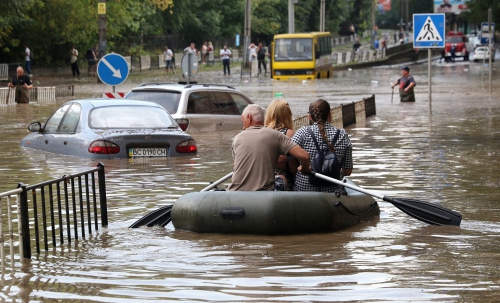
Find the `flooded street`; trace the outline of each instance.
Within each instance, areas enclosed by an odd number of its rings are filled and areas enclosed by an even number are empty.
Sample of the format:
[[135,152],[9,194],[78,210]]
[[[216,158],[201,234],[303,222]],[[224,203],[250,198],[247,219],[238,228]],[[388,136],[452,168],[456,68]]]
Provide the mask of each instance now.
[[[184,193],[198,191],[232,171],[231,140],[237,132],[192,134],[198,144],[198,156],[166,159],[105,160],[109,225],[88,239],[45,252],[22,265],[17,259],[15,276],[2,276],[1,300],[11,302],[163,302],[174,301],[209,302],[495,302],[500,300],[500,76],[494,63],[492,94],[488,94],[487,68],[482,82],[482,63],[433,64],[432,103],[427,98],[427,63],[409,67],[417,83],[415,103],[400,103],[396,90],[392,98],[390,85],[399,77],[399,66],[387,66],[361,70],[335,71],[333,79],[304,82],[280,82],[259,78],[240,78],[236,71],[231,79],[222,77],[221,72],[199,76],[198,82],[228,84],[242,91],[255,102],[265,107],[281,92],[290,105],[295,118],[306,114],[310,103],[319,98],[329,101],[332,107],[360,100],[375,94],[377,115],[346,128],[353,143],[354,171],[351,177],[359,186],[391,196],[424,200],[460,212],[464,218],[460,227],[437,227],[415,220],[388,203],[379,200],[380,218],[334,233],[281,236],[205,234],[175,230],[171,223],[165,228],[127,228],[144,215],[164,205],[173,203]],[[0,122],[2,129],[0,156],[1,192],[15,189],[18,183],[33,184],[96,167],[97,161],[56,155],[19,147],[19,141],[28,134],[27,125],[33,121],[44,121],[65,99],[49,104],[0,105]],[[84,79],[75,86],[77,97],[96,96],[112,88]],[[133,76],[116,90],[126,92],[142,82],[166,82],[161,76]]]

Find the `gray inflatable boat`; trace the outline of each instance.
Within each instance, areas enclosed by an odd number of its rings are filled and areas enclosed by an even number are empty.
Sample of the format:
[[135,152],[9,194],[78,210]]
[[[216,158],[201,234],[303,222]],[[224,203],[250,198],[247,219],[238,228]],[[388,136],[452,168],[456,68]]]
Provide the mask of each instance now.
[[[330,232],[339,230],[373,218],[379,216],[380,212],[378,205],[371,196],[346,188],[346,194],[338,196],[332,193],[306,192],[255,191],[251,192],[235,191],[212,191],[196,192],[183,195],[175,202],[171,211],[172,224],[177,229],[203,233],[276,234],[292,234]],[[345,182],[355,184],[346,177]]]

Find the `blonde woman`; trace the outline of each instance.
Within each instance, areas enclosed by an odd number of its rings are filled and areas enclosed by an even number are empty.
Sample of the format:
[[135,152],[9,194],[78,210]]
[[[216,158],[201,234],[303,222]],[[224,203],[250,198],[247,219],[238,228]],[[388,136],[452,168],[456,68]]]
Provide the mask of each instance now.
[[[286,101],[277,99],[271,102],[266,110],[264,125],[269,128],[275,129],[290,139],[295,133],[293,127],[292,113],[288,104]],[[290,158],[286,156],[280,156],[275,170],[275,175],[285,181],[284,188],[288,190],[292,189],[298,165],[298,161],[294,158]]]

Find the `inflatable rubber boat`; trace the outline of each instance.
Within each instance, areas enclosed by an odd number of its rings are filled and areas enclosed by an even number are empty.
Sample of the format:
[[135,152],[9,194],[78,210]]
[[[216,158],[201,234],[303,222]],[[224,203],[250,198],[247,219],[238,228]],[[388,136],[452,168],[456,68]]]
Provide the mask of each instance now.
[[[380,211],[377,203],[371,196],[346,188],[344,194],[338,195],[332,193],[312,192],[253,191],[206,191],[189,193],[182,196],[174,203],[171,212],[172,223],[176,229],[205,233],[273,234],[292,234],[329,232],[339,230],[373,218],[378,216]],[[344,182],[355,184],[350,180],[346,178]]]

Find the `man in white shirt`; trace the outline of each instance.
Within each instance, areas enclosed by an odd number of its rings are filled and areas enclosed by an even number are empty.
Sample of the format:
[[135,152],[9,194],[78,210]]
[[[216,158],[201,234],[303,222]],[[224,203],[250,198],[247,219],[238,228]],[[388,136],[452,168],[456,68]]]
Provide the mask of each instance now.
[[31,67],[31,53],[30,49],[29,49],[27,44],[25,44],[25,54],[24,52],[25,58],[25,69],[29,76],[31,77],[32,75],[30,65]]
[[78,52],[74,46],[72,46],[72,48],[70,51],[70,59],[73,76],[73,77],[78,76],[78,79],[80,79],[80,72],[78,66],[77,59],[78,61]]
[[231,51],[227,49],[227,47],[225,44],[223,48],[220,52],[220,57],[222,61],[223,64],[224,76],[226,75],[226,67],[228,75],[230,75],[230,63]]
[[195,47],[195,43],[191,43],[190,46],[186,47],[184,50],[184,52],[191,53],[195,55],[199,54],[198,53],[198,52]]
[[166,63],[166,72],[168,76],[168,72],[169,68],[172,69],[172,70],[175,75],[175,72],[173,68],[172,61],[173,54],[171,50],[167,47],[169,46],[165,46],[164,54],[164,58]]

